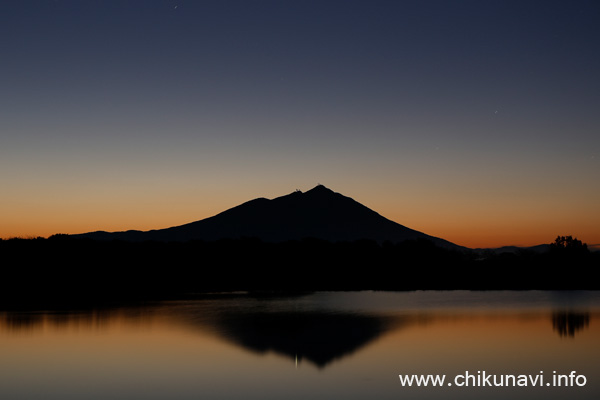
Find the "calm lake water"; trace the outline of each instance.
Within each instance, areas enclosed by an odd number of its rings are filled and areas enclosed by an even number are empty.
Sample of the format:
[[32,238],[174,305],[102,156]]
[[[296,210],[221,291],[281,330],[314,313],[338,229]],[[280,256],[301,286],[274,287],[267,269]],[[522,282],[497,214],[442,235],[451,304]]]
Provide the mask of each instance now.
[[[434,399],[451,398],[583,399],[600,399],[600,292],[458,292],[326,292],[284,297],[256,297],[245,294],[206,296],[198,300],[161,303],[143,306],[67,312],[0,312],[0,399],[387,399],[412,398]],[[537,386],[477,387],[476,379],[484,375],[530,375]],[[443,387],[408,387],[401,384],[399,374],[446,374]],[[554,375],[568,375],[572,373],[585,386],[552,386]],[[466,371],[475,377],[465,379]]]

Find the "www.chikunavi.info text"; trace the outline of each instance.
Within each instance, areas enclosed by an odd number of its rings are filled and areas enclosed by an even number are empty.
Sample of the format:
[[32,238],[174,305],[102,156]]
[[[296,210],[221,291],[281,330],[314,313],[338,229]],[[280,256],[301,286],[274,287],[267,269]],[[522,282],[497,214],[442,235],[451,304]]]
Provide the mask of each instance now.
[[433,387],[446,386],[469,387],[580,387],[585,386],[587,382],[586,376],[573,371],[567,374],[560,374],[553,370],[552,375],[544,376],[543,370],[536,374],[490,374],[485,371],[478,371],[474,373],[467,371],[463,373],[452,376],[432,374],[399,374],[399,379],[402,386],[415,387]]

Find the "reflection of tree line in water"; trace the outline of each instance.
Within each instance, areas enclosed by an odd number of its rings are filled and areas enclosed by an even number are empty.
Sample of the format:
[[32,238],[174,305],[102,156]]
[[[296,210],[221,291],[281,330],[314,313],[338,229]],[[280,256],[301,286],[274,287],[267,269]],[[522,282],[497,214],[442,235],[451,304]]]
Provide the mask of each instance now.
[[552,321],[553,329],[561,336],[575,337],[575,333],[589,326],[590,318],[589,313],[574,312],[566,311],[561,311],[552,313]]
[[71,310],[67,309],[48,311],[12,311],[4,312],[0,311],[0,328],[7,331],[34,331],[39,329],[44,326],[49,326],[58,330],[71,328],[97,330],[107,327],[117,319],[131,321],[139,321],[145,319],[152,319],[157,313],[150,307],[109,307],[101,308]]
[[[145,318],[149,319],[166,316],[182,323],[186,326],[203,331],[211,332],[221,338],[256,353],[273,352],[284,355],[298,362],[305,359],[322,369],[333,361],[351,354],[379,337],[386,332],[415,324],[435,322],[436,316],[422,315],[384,316],[375,314],[342,312],[314,311],[289,312],[285,311],[264,311],[227,307],[207,317],[204,306],[195,307],[193,302],[186,308],[139,307],[98,309],[73,313],[67,311],[54,313],[12,312],[0,313],[0,329],[7,331],[35,330],[47,325],[61,330],[71,327],[94,329],[108,328],[115,319],[138,320]],[[552,329],[562,336],[574,337],[576,333],[590,326],[590,312],[556,311],[551,314]]]

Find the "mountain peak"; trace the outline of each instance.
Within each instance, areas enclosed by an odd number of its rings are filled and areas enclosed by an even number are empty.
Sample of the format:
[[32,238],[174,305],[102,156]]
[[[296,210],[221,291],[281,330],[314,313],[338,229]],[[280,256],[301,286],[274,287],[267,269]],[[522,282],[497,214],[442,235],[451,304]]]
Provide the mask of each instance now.
[[312,193],[315,194],[321,193],[322,194],[334,194],[335,192],[321,184],[318,184],[318,185],[306,192],[306,194]]

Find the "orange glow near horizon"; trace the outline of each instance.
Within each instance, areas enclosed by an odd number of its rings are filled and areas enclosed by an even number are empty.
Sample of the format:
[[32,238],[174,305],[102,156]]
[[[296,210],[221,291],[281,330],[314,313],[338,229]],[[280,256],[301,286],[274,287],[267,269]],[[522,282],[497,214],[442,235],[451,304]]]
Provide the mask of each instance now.
[[[591,245],[600,243],[600,235],[597,228],[600,224],[584,212],[578,216],[577,211],[556,215],[551,219],[547,217],[548,207],[531,207],[522,209],[520,213],[512,212],[507,204],[495,214],[490,213],[491,207],[449,204],[446,208],[439,199],[419,202],[416,198],[404,203],[392,202],[382,195],[376,198],[360,192],[353,198],[389,219],[415,230],[451,241],[456,244],[472,248],[500,247],[509,245],[530,246],[552,242],[557,235],[572,235]],[[147,197],[131,197],[123,200],[114,195],[92,200],[84,199],[70,201],[57,201],[44,204],[17,204],[11,211],[10,215],[5,215],[0,229],[0,238],[23,237],[46,237],[59,233],[75,234],[100,230],[113,231],[162,229],[195,221],[210,217],[244,202],[260,196],[249,192],[238,194],[223,191],[219,194],[205,195],[194,193],[185,201],[174,196],[162,194],[158,190]],[[274,198],[285,194],[270,190],[265,197]],[[360,197],[365,194],[366,202]]]

